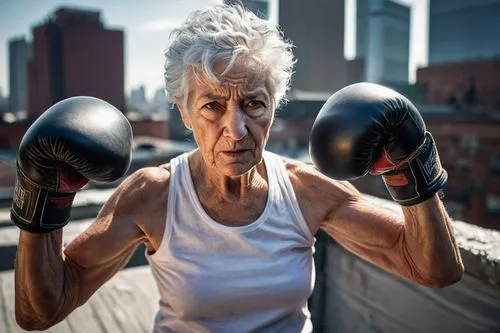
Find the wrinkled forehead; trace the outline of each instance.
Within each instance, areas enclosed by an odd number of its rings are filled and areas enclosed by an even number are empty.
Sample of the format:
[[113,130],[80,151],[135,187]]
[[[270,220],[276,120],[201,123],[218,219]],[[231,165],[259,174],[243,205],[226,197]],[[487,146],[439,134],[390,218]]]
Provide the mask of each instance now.
[[238,57],[234,63],[229,67],[229,61],[224,59],[216,59],[212,64],[212,71],[217,81],[212,77],[206,73],[200,70],[195,70],[195,75],[198,85],[215,90],[224,90],[228,88],[236,88],[240,91],[245,92],[252,92],[256,90],[264,90],[269,94],[268,78],[267,71],[264,66],[254,59],[249,57]]

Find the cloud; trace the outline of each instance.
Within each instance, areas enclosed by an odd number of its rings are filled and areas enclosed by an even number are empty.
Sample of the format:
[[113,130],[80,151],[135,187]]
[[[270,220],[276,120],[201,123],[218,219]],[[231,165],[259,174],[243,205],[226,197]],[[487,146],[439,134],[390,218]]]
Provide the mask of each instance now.
[[151,20],[146,22],[141,25],[141,30],[149,32],[155,32],[166,31],[171,30],[179,25],[179,22],[178,22],[174,20],[160,19],[158,20]]

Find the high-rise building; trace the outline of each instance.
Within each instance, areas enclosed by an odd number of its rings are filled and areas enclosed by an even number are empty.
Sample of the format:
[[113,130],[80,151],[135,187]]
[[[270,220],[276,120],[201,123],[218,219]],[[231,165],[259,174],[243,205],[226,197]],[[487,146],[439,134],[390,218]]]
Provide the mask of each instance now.
[[53,104],[61,100],[72,96],[83,95],[98,97],[112,104],[120,110],[124,110],[125,103],[124,92],[124,35],[122,30],[111,30],[104,27],[99,11],[84,10],[69,8],[60,8],[50,15],[48,19],[40,25],[33,28],[33,57],[28,68],[29,86],[29,117],[34,118],[38,116]]
[[142,85],[137,88],[131,90],[130,97],[128,102],[129,106],[140,109],[144,108],[147,104],[145,85]]
[[9,85],[10,89],[8,110],[13,113],[26,112],[28,105],[28,76],[27,72],[28,62],[31,56],[31,44],[23,37],[19,38],[14,38],[9,41]]
[[429,64],[434,64],[446,62],[455,62],[469,60],[477,60],[480,58],[488,58],[500,56],[500,44],[498,41],[498,33],[500,30],[500,0],[430,0],[429,13],[429,53],[428,60]]
[[346,63],[344,57],[344,0],[316,0],[312,1],[296,0],[280,1],[279,10],[279,24],[286,38],[292,41],[295,46],[293,50],[297,60],[292,85],[292,96],[295,90],[311,92],[324,92],[331,93],[345,86],[346,80]]
[[409,52],[410,48],[409,44],[410,34],[410,7],[392,0],[357,0],[356,5],[356,59],[363,59],[363,66],[364,66],[360,80],[384,84],[391,83],[408,83],[409,69]]
[[246,8],[250,10],[254,13],[259,17],[265,19],[269,19],[269,5],[268,0],[224,0],[224,3],[230,5],[237,4],[241,4]]

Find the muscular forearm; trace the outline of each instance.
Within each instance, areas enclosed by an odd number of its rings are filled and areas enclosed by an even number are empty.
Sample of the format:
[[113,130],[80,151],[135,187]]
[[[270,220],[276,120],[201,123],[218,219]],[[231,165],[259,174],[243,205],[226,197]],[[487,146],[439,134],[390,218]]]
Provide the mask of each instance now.
[[71,271],[65,264],[62,249],[62,230],[58,230],[47,233],[38,234],[21,231],[16,258],[15,271],[15,299],[16,319],[19,325],[27,329],[44,329],[53,325],[59,321],[75,307],[71,304],[76,302],[77,297],[76,283],[74,283]]
[[439,198],[435,195],[434,197],[419,204],[402,208],[405,218],[404,236],[402,239],[401,246],[403,253],[411,267],[412,274],[414,279],[423,284],[437,287],[450,284],[456,282],[461,278],[463,271],[463,267],[458,246],[457,246],[453,232],[453,228],[450,219]]

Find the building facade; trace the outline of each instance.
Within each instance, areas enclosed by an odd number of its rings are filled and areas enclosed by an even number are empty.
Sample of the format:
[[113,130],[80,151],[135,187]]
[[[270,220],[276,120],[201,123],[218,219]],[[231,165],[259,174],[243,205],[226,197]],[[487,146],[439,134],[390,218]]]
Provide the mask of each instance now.
[[500,0],[430,0],[429,7],[429,52],[428,59],[429,65],[446,62],[455,62],[469,60],[476,60],[479,58],[490,58],[500,55],[500,44],[498,41],[498,33],[500,30]]
[[447,104],[459,106],[479,106],[491,109],[490,112],[500,112],[500,57],[495,58],[475,60],[459,62],[451,62],[436,64],[431,64],[427,67],[417,69],[417,83],[425,86],[427,91],[427,103],[432,104]]
[[356,59],[362,59],[364,68],[361,80],[366,81],[385,84],[394,82],[397,83],[408,83],[409,69],[409,60],[410,18],[411,10],[409,6],[390,0],[357,0],[356,5]]
[[45,22],[33,28],[33,57],[28,67],[29,87],[29,118],[36,118],[49,107],[60,100],[73,96],[82,95],[93,96],[105,100],[121,110],[125,108],[124,85],[124,35],[122,30],[111,30],[105,28],[98,11],[91,11],[68,8],[60,8],[51,15]]
[[8,110],[13,113],[26,112],[28,107],[28,72],[27,74],[28,63],[31,57],[31,44],[23,37],[19,38],[14,38],[9,41],[9,85],[10,89]]
[[295,46],[293,51],[297,61],[294,76],[292,80],[292,89],[306,91],[331,93],[345,86],[346,82],[346,63],[344,57],[344,13],[345,9],[344,0],[316,0],[312,1],[294,0],[280,1],[279,10],[279,24],[284,33],[285,38],[291,40]]

